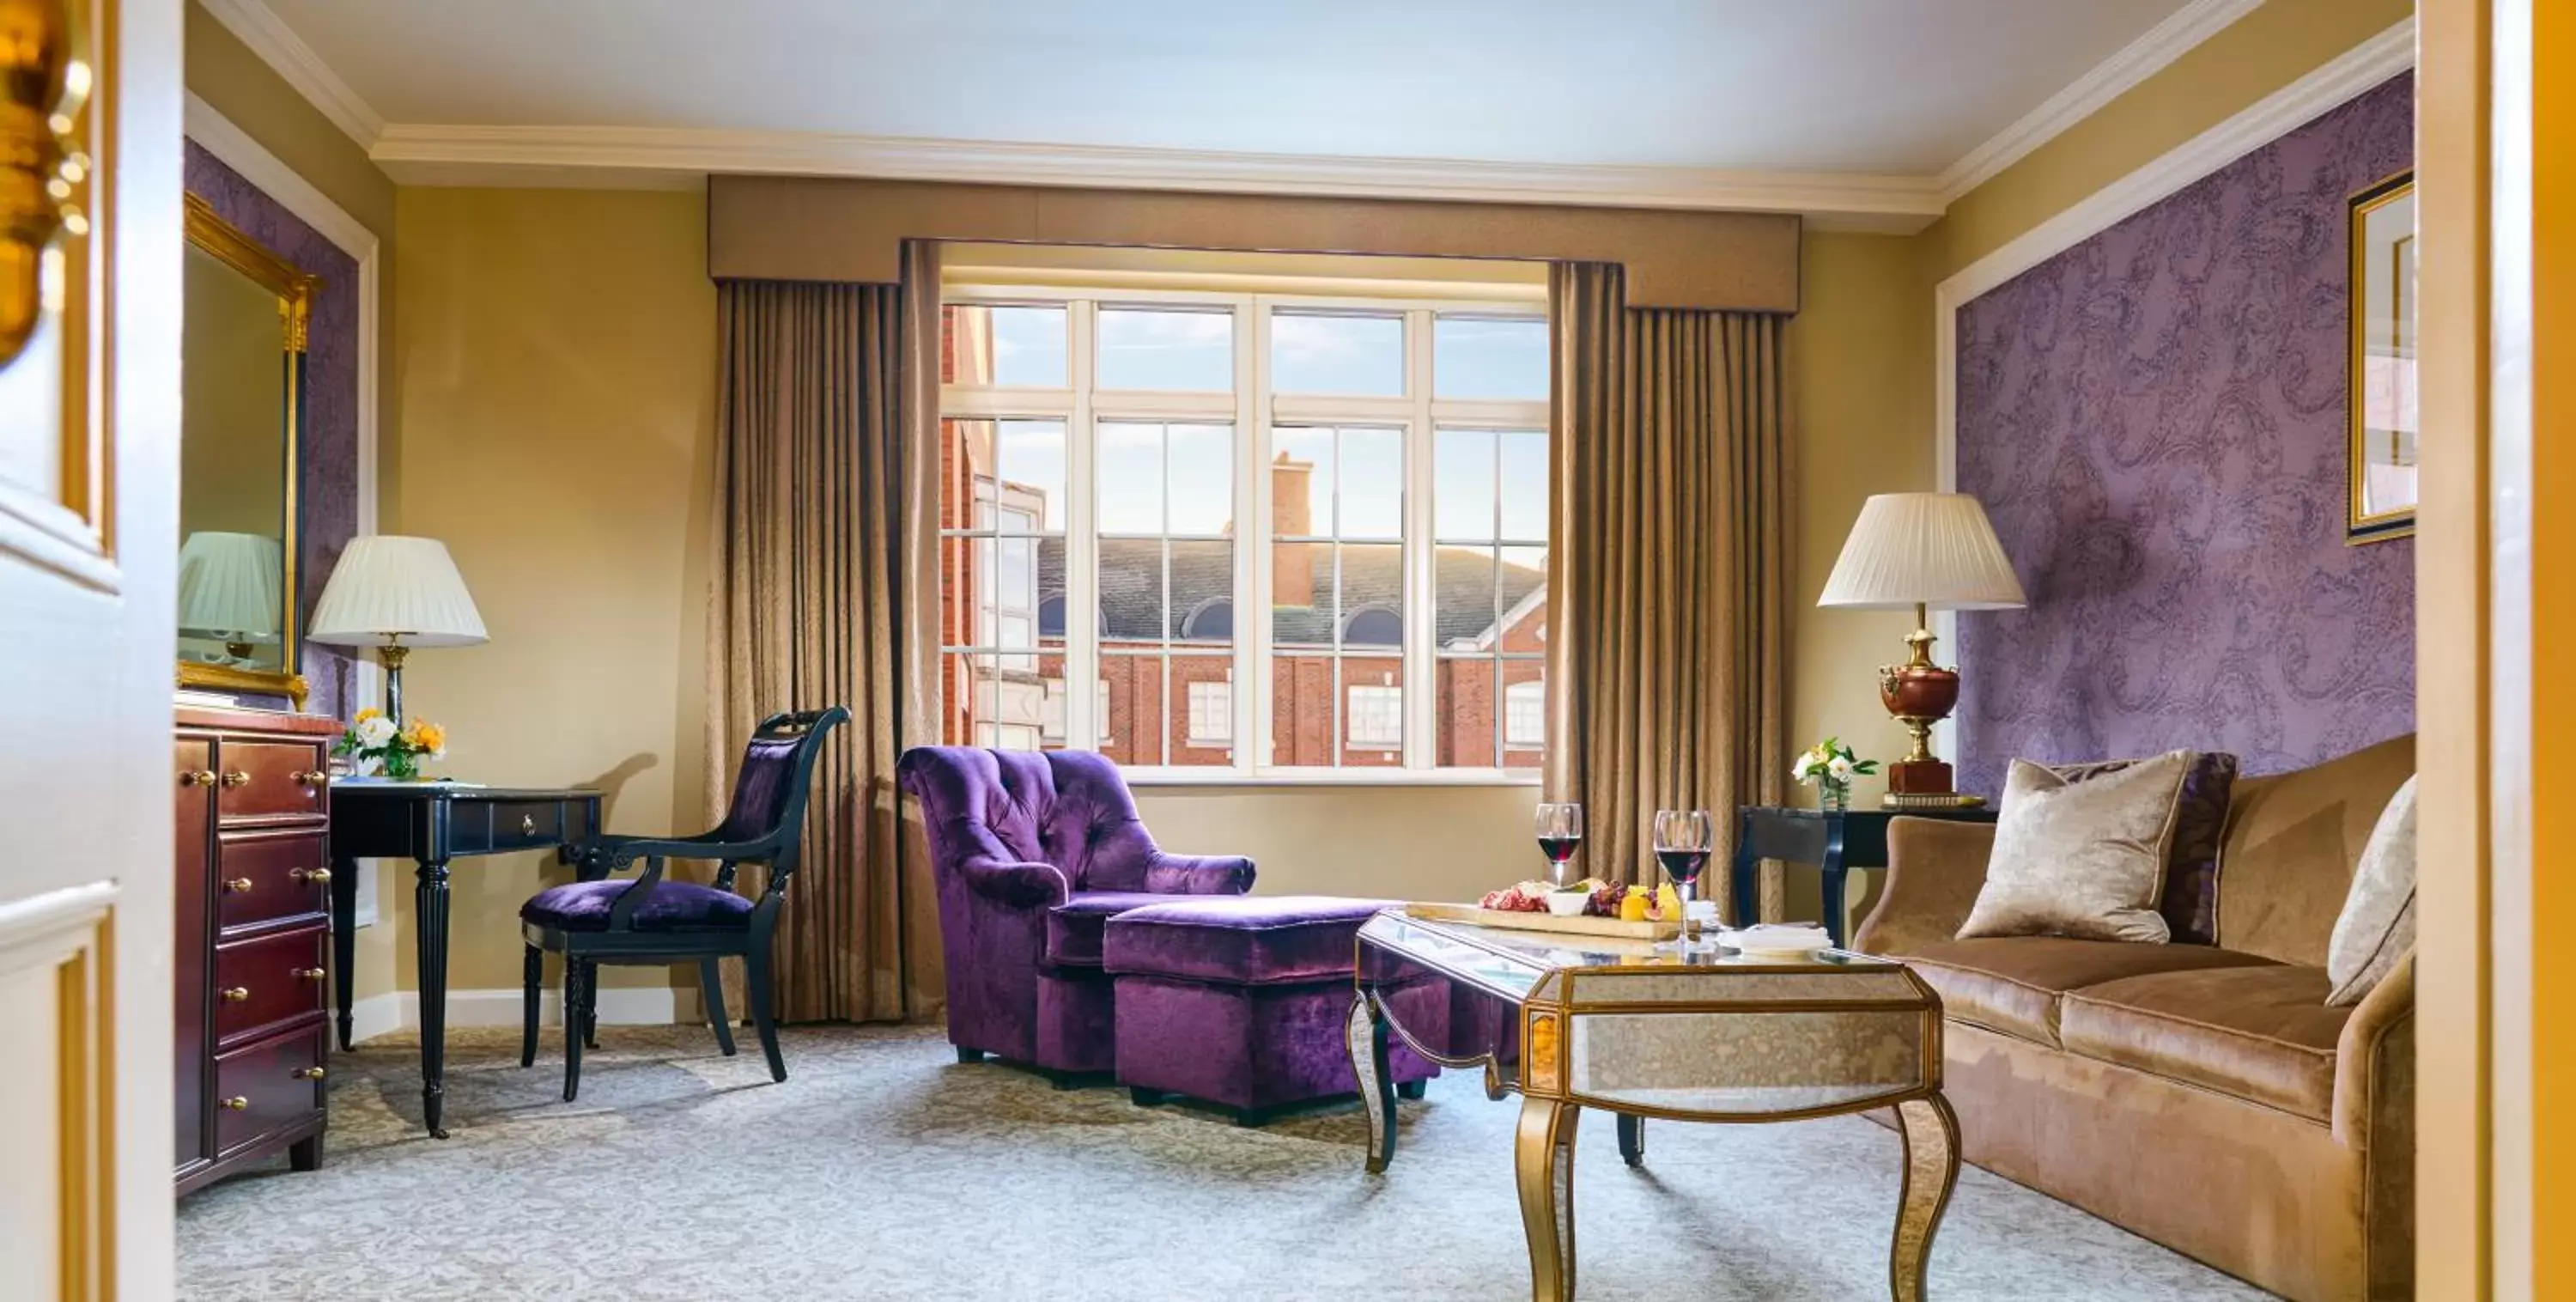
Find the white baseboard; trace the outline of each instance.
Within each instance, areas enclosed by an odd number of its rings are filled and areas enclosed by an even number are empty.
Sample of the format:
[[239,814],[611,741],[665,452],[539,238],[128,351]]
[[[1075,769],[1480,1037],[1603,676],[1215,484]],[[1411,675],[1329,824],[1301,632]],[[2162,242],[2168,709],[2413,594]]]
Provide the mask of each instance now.
[[[667,1025],[702,1019],[701,1001],[696,992],[654,987],[609,987],[599,992],[599,1021],[604,1025]],[[522,1018],[522,991],[515,989],[460,989],[447,992],[446,1025],[451,1028],[464,1027],[519,1026]],[[404,989],[356,1001],[352,1006],[353,1043],[395,1032],[418,1029],[418,992]],[[540,993],[540,1024],[554,1026],[562,1024],[560,989],[549,988]]]

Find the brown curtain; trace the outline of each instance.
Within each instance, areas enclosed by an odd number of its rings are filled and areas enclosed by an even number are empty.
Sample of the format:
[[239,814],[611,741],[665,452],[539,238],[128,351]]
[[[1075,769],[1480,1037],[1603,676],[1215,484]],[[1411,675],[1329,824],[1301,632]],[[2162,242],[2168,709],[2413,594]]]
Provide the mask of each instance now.
[[[912,685],[931,683],[930,620],[908,617],[903,593],[926,592],[937,522],[929,494],[935,471],[935,360],[938,337],[936,245],[908,247],[903,285],[730,281],[719,284],[720,386],[713,511],[715,547],[708,682],[709,810],[721,813],[750,727],[772,711],[847,705],[853,721],[833,738],[816,769],[800,858],[776,938],[778,1010],[783,1021],[894,1020],[922,1014],[938,983],[923,972],[938,956],[917,921],[923,907],[907,884],[895,764],[908,738],[935,717]],[[739,1008],[739,966],[728,975],[728,993]]]
[[[1579,801],[1586,811],[1585,871],[1613,882],[1651,880],[1651,817],[1658,808],[1708,808],[1719,825],[1719,856],[1702,882],[1704,896],[1724,901],[1737,805],[1779,802],[1786,783],[1791,525],[1781,357],[1784,318],[1769,314],[1625,308],[1622,270],[1613,264],[1565,263],[1552,267],[1553,461],[1548,799]],[[1764,874],[1760,911],[1779,916],[1777,869]]]

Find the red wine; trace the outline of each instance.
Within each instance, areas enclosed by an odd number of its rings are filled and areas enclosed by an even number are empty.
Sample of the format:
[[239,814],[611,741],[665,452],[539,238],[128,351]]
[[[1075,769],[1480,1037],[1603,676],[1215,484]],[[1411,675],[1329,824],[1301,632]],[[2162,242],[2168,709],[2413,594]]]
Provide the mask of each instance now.
[[1667,877],[1673,882],[1687,884],[1696,882],[1704,870],[1709,856],[1708,851],[1664,849],[1656,851],[1657,857]]
[[1580,836],[1542,836],[1538,838],[1539,847],[1551,863],[1561,867],[1573,856],[1581,840]]

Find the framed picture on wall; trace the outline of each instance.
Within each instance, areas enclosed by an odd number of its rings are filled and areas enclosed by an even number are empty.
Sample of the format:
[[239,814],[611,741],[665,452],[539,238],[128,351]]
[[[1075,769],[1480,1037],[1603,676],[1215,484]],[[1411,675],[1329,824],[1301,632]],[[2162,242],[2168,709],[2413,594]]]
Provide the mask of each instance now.
[[2417,281],[2416,203],[2412,170],[2385,179],[2350,199],[2351,272],[2349,314],[2351,338],[2350,410],[2351,414],[2349,540],[2358,544],[2413,534],[2417,501],[2418,417],[2416,343]]

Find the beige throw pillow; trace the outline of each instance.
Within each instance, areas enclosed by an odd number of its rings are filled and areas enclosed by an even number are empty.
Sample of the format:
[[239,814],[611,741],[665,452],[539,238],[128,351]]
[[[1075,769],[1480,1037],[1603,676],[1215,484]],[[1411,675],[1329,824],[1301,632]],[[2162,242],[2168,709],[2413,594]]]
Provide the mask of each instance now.
[[2416,833],[2416,782],[2412,776],[2396,792],[2382,812],[2363,851],[2342,910],[2331,935],[2326,967],[2333,986],[2327,1006],[2353,1006],[2387,974],[2415,941]]
[[2015,759],[2010,767],[1986,878],[1960,938],[2037,935],[2148,943],[2168,942],[2171,933],[2157,906],[2182,788],[2193,761],[2193,751],[2175,751],[2075,783],[2042,766]]

